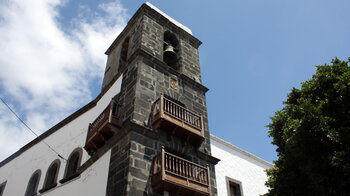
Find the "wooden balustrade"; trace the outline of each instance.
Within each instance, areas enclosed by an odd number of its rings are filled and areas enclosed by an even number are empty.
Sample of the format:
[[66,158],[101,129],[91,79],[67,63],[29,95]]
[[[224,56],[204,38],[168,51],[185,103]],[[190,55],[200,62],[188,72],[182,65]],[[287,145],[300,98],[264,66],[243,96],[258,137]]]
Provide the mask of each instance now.
[[178,104],[162,95],[159,99],[154,102],[152,109],[152,117],[153,115],[152,121],[153,129],[156,130],[160,128],[164,128],[170,133],[182,137],[185,141],[189,141],[196,145],[198,148],[204,139],[203,117]]
[[[196,192],[198,196],[199,195],[210,195],[210,188],[209,171],[208,167],[204,167],[169,153],[164,151],[162,148],[162,152],[155,156],[153,160],[153,169],[152,186],[154,190],[164,189],[165,190],[177,190],[179,189],[188,194]],[[178,186],[178,189],[175,187]]]
[[84,147],[88,152],[90,154],[97,150],[99,148],[104,145],[104,143],[120,129],[122,122],[122,107],[118,104],[112,100],[111,102],[103,111],[93,122],[89,124],[88,130],[85,147]]
[[88,136],[86,137],[90,138],[93,135],[97,133],[99,128],[101,127],[101,125],[108,121],[109,121],[110,115],[110,108],[111,104],[109,104],[104,110],[96,119],[94,122],[89,124],[88,132]]
[[163,96],[164,104],[164,112],[169,115],[182,121],[187,124],[192,126],[200,131],[202,130],[202,121],[201,116],[200,116],[181,106],[175,103],[164,97]]

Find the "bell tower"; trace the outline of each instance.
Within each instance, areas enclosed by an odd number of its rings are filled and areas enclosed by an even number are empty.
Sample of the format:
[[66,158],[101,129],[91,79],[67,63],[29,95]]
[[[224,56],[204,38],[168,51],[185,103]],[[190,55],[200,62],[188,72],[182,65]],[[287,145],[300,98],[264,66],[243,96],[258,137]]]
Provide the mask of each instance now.
[[[106,51],[108,58],[101,92],[106,92],[115,81],[122,77],[121,91],[112,101],[122,106],[122,121],[119,125],[120,131],[108,140],[107,145],[111,150],[111,154],[106,195],[216,195],[215,165],[219,160],[211,156],[208,122],[205,93],[209,90],[202,84],[201,77],[198,50],[201,42],[193,36],[191,30],[176,21],[149,3],[144,3],[130,20],[125,28]],[[103,146],[88,149],[97,153]]]

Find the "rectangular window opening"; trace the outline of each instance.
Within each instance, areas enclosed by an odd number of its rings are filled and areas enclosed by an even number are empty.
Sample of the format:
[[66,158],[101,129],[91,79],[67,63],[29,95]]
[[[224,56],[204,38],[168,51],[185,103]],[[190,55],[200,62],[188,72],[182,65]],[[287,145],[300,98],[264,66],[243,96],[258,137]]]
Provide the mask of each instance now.
[[243,196],[242,189],[242,184],[241,182],[234,179],[230,178],[226,176],[226,180],[227,192],[228,196]]

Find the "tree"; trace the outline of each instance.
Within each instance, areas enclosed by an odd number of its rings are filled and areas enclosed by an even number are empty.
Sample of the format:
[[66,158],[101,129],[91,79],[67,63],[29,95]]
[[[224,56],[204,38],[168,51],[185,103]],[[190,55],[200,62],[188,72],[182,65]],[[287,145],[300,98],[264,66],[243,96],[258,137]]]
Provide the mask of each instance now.
[[288,95],[283,108],[275,113],[275,116],[271,117],[272,122],[267,126],[269,129],[269,136],[273,138],[272,144],[277,145],[278,160],[274,162],[274,168],[267,170],[268,180],[266,184],[270,189],[266,195],[300,196],[307,195],[319,195],[336,196],[350,195],[350,69],[349,64],[350,58],[346,61],[341,61],[335,57],[331,65],[316,66],[317,70],[310,80],[301,83],[301,89],[293,88]]

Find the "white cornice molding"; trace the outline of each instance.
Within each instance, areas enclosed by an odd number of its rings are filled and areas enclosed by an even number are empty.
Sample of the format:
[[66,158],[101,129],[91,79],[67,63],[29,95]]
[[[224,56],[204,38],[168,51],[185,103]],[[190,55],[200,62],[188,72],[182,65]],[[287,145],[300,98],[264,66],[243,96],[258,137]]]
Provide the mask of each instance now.
[[211,134],[210,135],[210,139],[219,143],[225,146],[241,153],[261,163],[271,168],[273,167],[273,164],[248,152],[236,146],[221,139]]
[[146,6],[147,5],[154,10],[162,15],[174,24],[182,29],[191,35],[193,35],[191,30],[187,27],[174,19],[166,14],[156,7],[150,3],[148,2],[146,2]]

